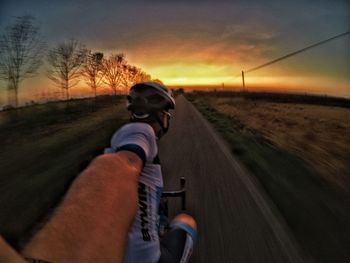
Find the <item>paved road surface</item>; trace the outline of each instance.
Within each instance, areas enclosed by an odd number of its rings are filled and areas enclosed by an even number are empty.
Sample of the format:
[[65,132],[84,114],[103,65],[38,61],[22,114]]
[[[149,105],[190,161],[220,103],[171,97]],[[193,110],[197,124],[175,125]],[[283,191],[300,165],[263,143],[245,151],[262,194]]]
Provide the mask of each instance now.
[[[187,202],[188,210],[197,220],[199,228],[199,239],[192,258],[191,262],[233,262],[238,263],[257,262],[261,263],[266,262],[303,262],[294,242],[290,239],[275,209],[271,208],[270,203],[257,183],[242,168],[232,156],[226,145],[208,123],[184,97],[180,96],[177,100],[177,108],[171,123],[170,132],[160,141],[160,154],[165,180],[165,189],[169,190],[178,187],[180,177],[185,175],[187,182]],[[176,209],[180,206],[172,200],[171,207]]]

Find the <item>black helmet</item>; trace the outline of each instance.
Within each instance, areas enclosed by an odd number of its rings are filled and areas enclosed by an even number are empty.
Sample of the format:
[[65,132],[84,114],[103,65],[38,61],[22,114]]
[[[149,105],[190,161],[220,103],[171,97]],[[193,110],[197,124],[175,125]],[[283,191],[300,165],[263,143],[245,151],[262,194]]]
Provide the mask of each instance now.
[[167,110],[175,108],[175,101],[170,91],[164,86],[156,82],[142,82],[136,84],[130,88],[129,94],[127,98],[127,109],[132,112],[135,118],[147,118],[153,113],[160,111]]

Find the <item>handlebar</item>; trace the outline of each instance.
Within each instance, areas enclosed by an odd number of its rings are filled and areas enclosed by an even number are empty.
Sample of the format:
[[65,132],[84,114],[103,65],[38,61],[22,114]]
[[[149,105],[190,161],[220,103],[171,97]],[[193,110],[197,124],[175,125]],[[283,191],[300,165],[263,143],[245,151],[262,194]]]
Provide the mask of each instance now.
[[165,191],[162,193],[162,197],[181,197],[181,208],[182,210],[186,210],[186,194],[185,183],[186,181],[184,177],[181,177],[180,180],[180,184],[181,190],[173,191]]

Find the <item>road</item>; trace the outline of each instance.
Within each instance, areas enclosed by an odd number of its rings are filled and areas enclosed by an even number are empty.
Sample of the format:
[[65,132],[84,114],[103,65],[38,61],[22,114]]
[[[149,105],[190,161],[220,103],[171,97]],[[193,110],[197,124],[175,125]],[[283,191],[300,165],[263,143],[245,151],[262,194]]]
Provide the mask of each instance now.
[[[178,187],[180,176],[186,176],[187,202],[187,211],[196,218],[199,230],[199,238],[191,262],[233,262],[238,263],[257,262],[261,263],[266,262],[304,262],[296,243],[289,233],[288,229],[271,202],[253,176],[247,173],[244,169],[232,155],[227,145],[193,106],[182,96],[178,96],[177,101],[177,107],[172,119],[169,132],[160,142],[160,154],[164,178],[165,190],[172,190]],[[172,200],[170,204],[173,210],[179,210],[178,200]]]

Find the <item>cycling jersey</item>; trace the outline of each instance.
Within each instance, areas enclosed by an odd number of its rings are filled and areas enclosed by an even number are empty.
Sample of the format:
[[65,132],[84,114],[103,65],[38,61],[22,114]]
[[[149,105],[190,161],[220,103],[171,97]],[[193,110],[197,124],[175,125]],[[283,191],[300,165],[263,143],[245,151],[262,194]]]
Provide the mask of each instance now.
[[105,149],[105,153],[111,153],[125,150],[133,152],[139,156],[143,163],[143,167],[139,178],[138,193],[138,210],[136,216],[128,233],[128,240],[124,262],[128,263],[130,262],[134,263],[141,262],[147,263],[164,262],[187,262],[191,253],[196,233],[190,226],[182,224],[173,224],[170,230],[160,243],[158,232],[159,217],[158,212],[163,185],[163,181],[158,154],[157,139],[154,130],[149,124],[137,122],[132,122],[121,127],[113,136],[111,140],[111,147]]
[[156,262],[160,256],[160,247],[157,223],[158,223],[158,210],[163,184],[161,169],[158,157],[158,150],[155,133],[152,127],[147,123],[130,123],[125,125],[114,134],[111,140],[111,148],[107,148],[104,152],[117,152],[123,150],[131,151],[137,154],[143,162],[143,167],[140,175],[138,192],[139,198],[139,207],[134,221],[129,231],[127,247],[124,262]]

